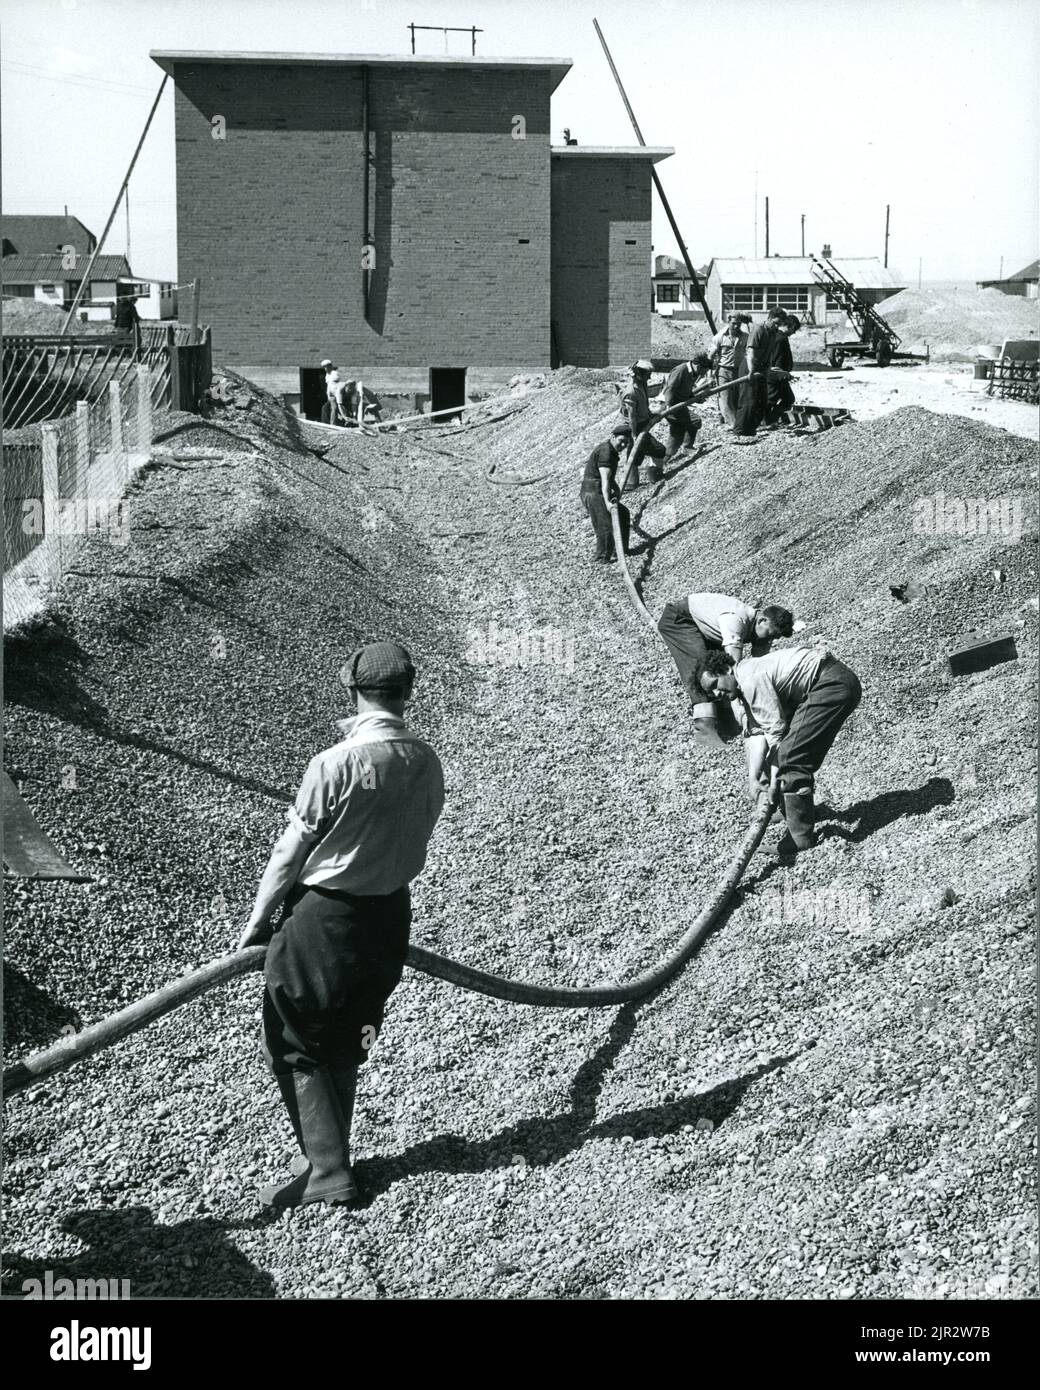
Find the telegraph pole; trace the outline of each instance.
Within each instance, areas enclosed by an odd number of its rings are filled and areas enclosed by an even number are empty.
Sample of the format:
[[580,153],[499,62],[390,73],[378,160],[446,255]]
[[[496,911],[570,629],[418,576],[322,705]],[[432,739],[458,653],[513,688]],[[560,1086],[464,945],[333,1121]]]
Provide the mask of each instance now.
[[770,252],[769,217],[769,197],[765,196],[765,255],[768,260]]
[[885,233],[884,246],[884,267],[888,268],[889,229],[889,225],[890,205],[886,205]]
[[805,257],[805,214],[801,214],[801,256]]

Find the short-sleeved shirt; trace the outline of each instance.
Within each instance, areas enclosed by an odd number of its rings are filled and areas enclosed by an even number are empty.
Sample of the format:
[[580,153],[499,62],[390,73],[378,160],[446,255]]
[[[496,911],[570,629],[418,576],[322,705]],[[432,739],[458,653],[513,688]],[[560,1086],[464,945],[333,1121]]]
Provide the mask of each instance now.
[[775,747],[785,734],[795,711],[805,698],[817,678],[820,667],[829,654],[824,647],[797,646],[774,651],[762,656],[745,658],[734,668],[734,675],[751,714],[746,732],[764,734],[769,746]]
[[403,719],[378,711],[365,713],[344,723],[345,739],[314,757],[308,766],[287,821],[311,849],[298,878],[301,883],[363,895],[387,895],[410,883],[424,868],[428,842],[444,805],[443,770],[433,748],[407,730]]
[[714,335],[713,344],[714,348],[719,352],[719,368],[733,369],[738,374],[745,361],[748,336],[743,330],[735,341],[731,336],[727,328]]
[[753,326],[748,336],[747,345],[747,353],[754,353],[754,371],[764,371],[771,363],[773,344],[773,339],[778,335],[768,322],[759,322]]
[[687,602],[691,618],[707,640],[720,646],[740,645],[753,640],[757,610],[734,597],[718,593],[696,593],[689,595]]
[[631,379],[621,396],[621,419],[631,424],[633,435],[641,434],[650,423],[652,418],[647,391],[645,386]]
[[619,456],[617,451],[609,442],[604,441],[595,448],[586,460],[582,476],[583,490],[591,484],[597,492],[600,491],[600,469],[605,468],[609,472],[608,487],[612,487],[615,482]]

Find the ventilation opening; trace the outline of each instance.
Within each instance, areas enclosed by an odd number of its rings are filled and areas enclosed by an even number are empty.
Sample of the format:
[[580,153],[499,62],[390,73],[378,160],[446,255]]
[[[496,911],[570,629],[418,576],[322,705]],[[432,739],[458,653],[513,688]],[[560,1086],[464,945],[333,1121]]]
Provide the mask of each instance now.
[[527,245],[531,243],[529,238],[518,238],[518,244],[523,245]]
[[[429,389],[432,414],[442,410],[459,412],[466,403],[466,382],[467,368],[442,367],[429,369]],[[440,415],[437,421],[444,422],[461,416],[457,413]]]
[[637,239],[626,239],[625,242],[626,245],[633,246],[637,245]]

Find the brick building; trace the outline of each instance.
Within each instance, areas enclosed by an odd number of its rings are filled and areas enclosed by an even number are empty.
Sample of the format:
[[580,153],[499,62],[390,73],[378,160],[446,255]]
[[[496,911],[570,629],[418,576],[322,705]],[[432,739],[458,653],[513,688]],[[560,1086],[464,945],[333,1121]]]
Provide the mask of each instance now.
[[427,392],[450,405],[459,392],[496,386],[514,372],[546,370],[558,361],[584,366],[626,362],[649,352],[650,166],[670,149],[605,149],[550,144],[550,97],[571,66],[567,59],[166,52],[151,55],[176,83],[175,110],[179,279],[202,277],[201,317],[212,325],[221,361],[272,390],[292,394],[301,389],[300,369],[312,368],[325,356],[378,389]]

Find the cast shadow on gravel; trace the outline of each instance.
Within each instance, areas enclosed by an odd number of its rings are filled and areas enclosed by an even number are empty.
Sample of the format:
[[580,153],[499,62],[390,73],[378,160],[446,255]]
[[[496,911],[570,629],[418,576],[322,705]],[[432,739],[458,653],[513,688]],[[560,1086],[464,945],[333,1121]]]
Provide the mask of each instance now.
[[595,1139],[648,1138],[664,1136],[707,1116],[717,1128],[738,1108],[747,1090],[762,1076],[789,1063],[797,1054],[776,1058],[731,1081],[727,1081],[707,1091],[652,1106],[629,1110],[596,1124],[596,1106],[606,1078],[636,1028],[638,1009],[647,999],[620,1007],[604,1043],[578,1070],[569,1087],[570,1110],[560,1115],[524,1119],[485,1140],[472,1141],[458,1135],[443,1134],[411,1146],[396,1158],[365,1160],[355,1165],[367,1205],[397,1182],[425,1172],[476,1173],[508,1168],[514,1155],[522,1154],[530,1167],[548,1167]]
[[157,1224],[147,1207],[72,1210],[62,1220],[60,1229],[91,1247],[84,1253],[70,1258],[60,1257],[26,1258],[8,1250],[4,1256],[3,1293],[7,1296],[24,1297],[23,1282],[29,1279],[43,1281],[48,1270],[54,1282],[61,1278],[128,1281],[130,1298],[277,1298],[277,1288],[268,1274],[258,1268],[227,1241],[222,1223],[213,1218],[198,1218],[167,1226]]
[[[820,841],[830,838],[839,838],[852,843],[859,843],[894,822],[930,813],[935,807],[952,805],[955,800],[955,791],[951,781],[944,777],[933,777],[917,788],[907,788],[881,794],[873,798],[859,801],[843,811],[838,811],[824,804],[817,807],[817,820],[833,822],[820,827]],[[854,826],[850,831],[843,827],[850,824]],[[834,820],[843,824],[833,824]]]
[[61,1003],[35,984],[14,966],[3,961],[3,1043],[5,1048],[33,1049],[48,1045],[57,1039],[65,1026],[77,1031],[82,1027],[82,1020],[76,1011]]

